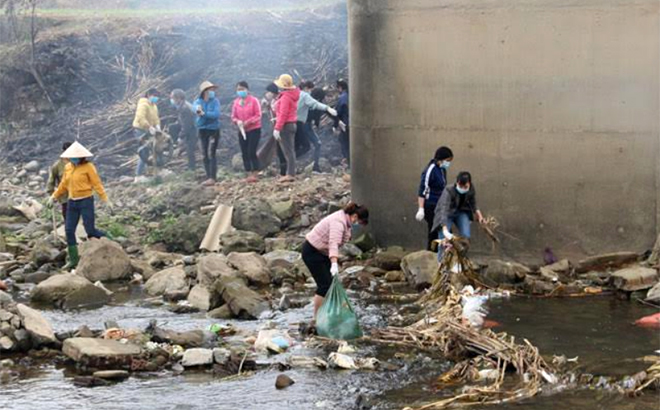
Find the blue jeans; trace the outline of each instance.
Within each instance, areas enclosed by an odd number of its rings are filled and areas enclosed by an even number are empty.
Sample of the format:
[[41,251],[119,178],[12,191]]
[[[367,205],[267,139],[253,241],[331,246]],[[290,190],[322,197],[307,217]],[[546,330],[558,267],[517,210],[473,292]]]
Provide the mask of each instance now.
[[[453,225],[456,225],[459,231],[459,235],[464,238],[470,239],[471,235],[471,225],[470,214],[467,212],[458,212],[452,216],[448,217],[448,224],[447,229],[451,232]],[[441,245],[438,248],[438,261],[441,261],[444,251]],[[441,228],[439,231],[438,237],[440,240],[444,239],[444,235]]]
[[134,129],[134,137],[138,140],[140,145],[138,149],[138,161],[137,165],[136,176],[141,176],[145,174],[148,159],[150,154],[150,150],[146,140],[147,133],[145,131],[138,129]]
[[82,217],[85,230],[89,238],[98,238],[106,236],[105,233],[95,228],[94,197],[90,197],[80,200],[69,200],[67,206],[67,214],[65,222],[65,229],[67,241],[67,245],[72,246],[77,246],[76,229],[80,219]]

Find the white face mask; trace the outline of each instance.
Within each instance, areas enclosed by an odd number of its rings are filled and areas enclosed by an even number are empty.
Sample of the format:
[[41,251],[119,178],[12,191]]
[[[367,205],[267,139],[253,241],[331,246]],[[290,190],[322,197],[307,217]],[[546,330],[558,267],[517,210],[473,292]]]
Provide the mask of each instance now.
[[456,189],[459,194],[467,194],[465,193],[469,192],[470,187],[464,188],[458,185],[456,185]]

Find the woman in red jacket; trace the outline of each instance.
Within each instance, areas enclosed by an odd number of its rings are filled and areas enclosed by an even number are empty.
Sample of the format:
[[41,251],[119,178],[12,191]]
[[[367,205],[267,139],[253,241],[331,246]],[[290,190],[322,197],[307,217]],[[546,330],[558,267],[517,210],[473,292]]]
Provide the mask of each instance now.
[[294,85],[292,77],[287,74],[283,74],[274,82],[281,91],[275,105],[276,119],[273,135],[278,142],[283,152],[286,159],[287,165],[286,175],[279,180],[282,182],[287,182],[295,180],[296,170],[295,145],[295,140],[297,116],[297,108],[300,95],[300,90]]
[[256,182],[259,169],[259,162],[257,156],[257,150],[261,134],[261,117],[262,115],[260,101],[249,93],[249,86],[246,81],[242,81],[237,84],[236,91],[237,97],[234,102],[232,109],[231,119],[238,129],[238,137],[243,159],[244,167],[248,175],[247,182]]

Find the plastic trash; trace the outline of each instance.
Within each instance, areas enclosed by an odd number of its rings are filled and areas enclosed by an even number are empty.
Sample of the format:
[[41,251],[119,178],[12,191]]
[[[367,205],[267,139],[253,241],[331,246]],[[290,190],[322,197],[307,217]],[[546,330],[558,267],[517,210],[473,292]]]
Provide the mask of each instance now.
[[278,336],[271,339],[267,344],[267,349],[272,352],[277,353],[282,353],[286,351],[290,346],[289,342],[283,337]]
[[338,276],[335,276],[324,302],[318,312],[317,317],[316,326],[318,335],[324,337],[339,340],[349,340],[359,338],[363,336],[363,334],[356,315]]
[[349,356],[343,354],[337,353],[331,353],[328,358],[328,362],[331,366],[342,369],[351,370],[357,370],[358,367],[353,358]]

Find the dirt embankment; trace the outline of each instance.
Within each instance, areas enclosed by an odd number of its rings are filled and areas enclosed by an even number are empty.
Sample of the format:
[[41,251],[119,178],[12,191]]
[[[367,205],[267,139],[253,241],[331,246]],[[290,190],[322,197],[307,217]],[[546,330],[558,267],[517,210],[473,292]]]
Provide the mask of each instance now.
[[[0,47],[0,149],[10,163],[23,163],[34,159],[51,161],[62,142],[77,137],[97,154],[97,161],[108,173],[129,174],[133,171],[127,162],[135,155],[136,142],[132,139],[131,124],[137,99],[150,87],[156,87],[166,93],[175,88],[185,89],[190,99],[196,97],[198,84],[205,78],[218,83],[226,124],[229,106],[234,94],[234,83],[247,79],[256,95],[261,95],[267,83],[283,72],[292,73],[296,79],[312,79],[322,86],[346,75],[347,60],[346,17],[344,7],[338,6],[278,13],[266,11],[172,17],[160,16],[94,18],[44,17],[37,45],[37,66],[43,78],[44,87],[40,86],[29,71],[29,45],[9,45]],[[227,161],[238,149],[233,128],[224,126],[221,159]],[[166,97],[159,106],[165,125],[173,119]]]

